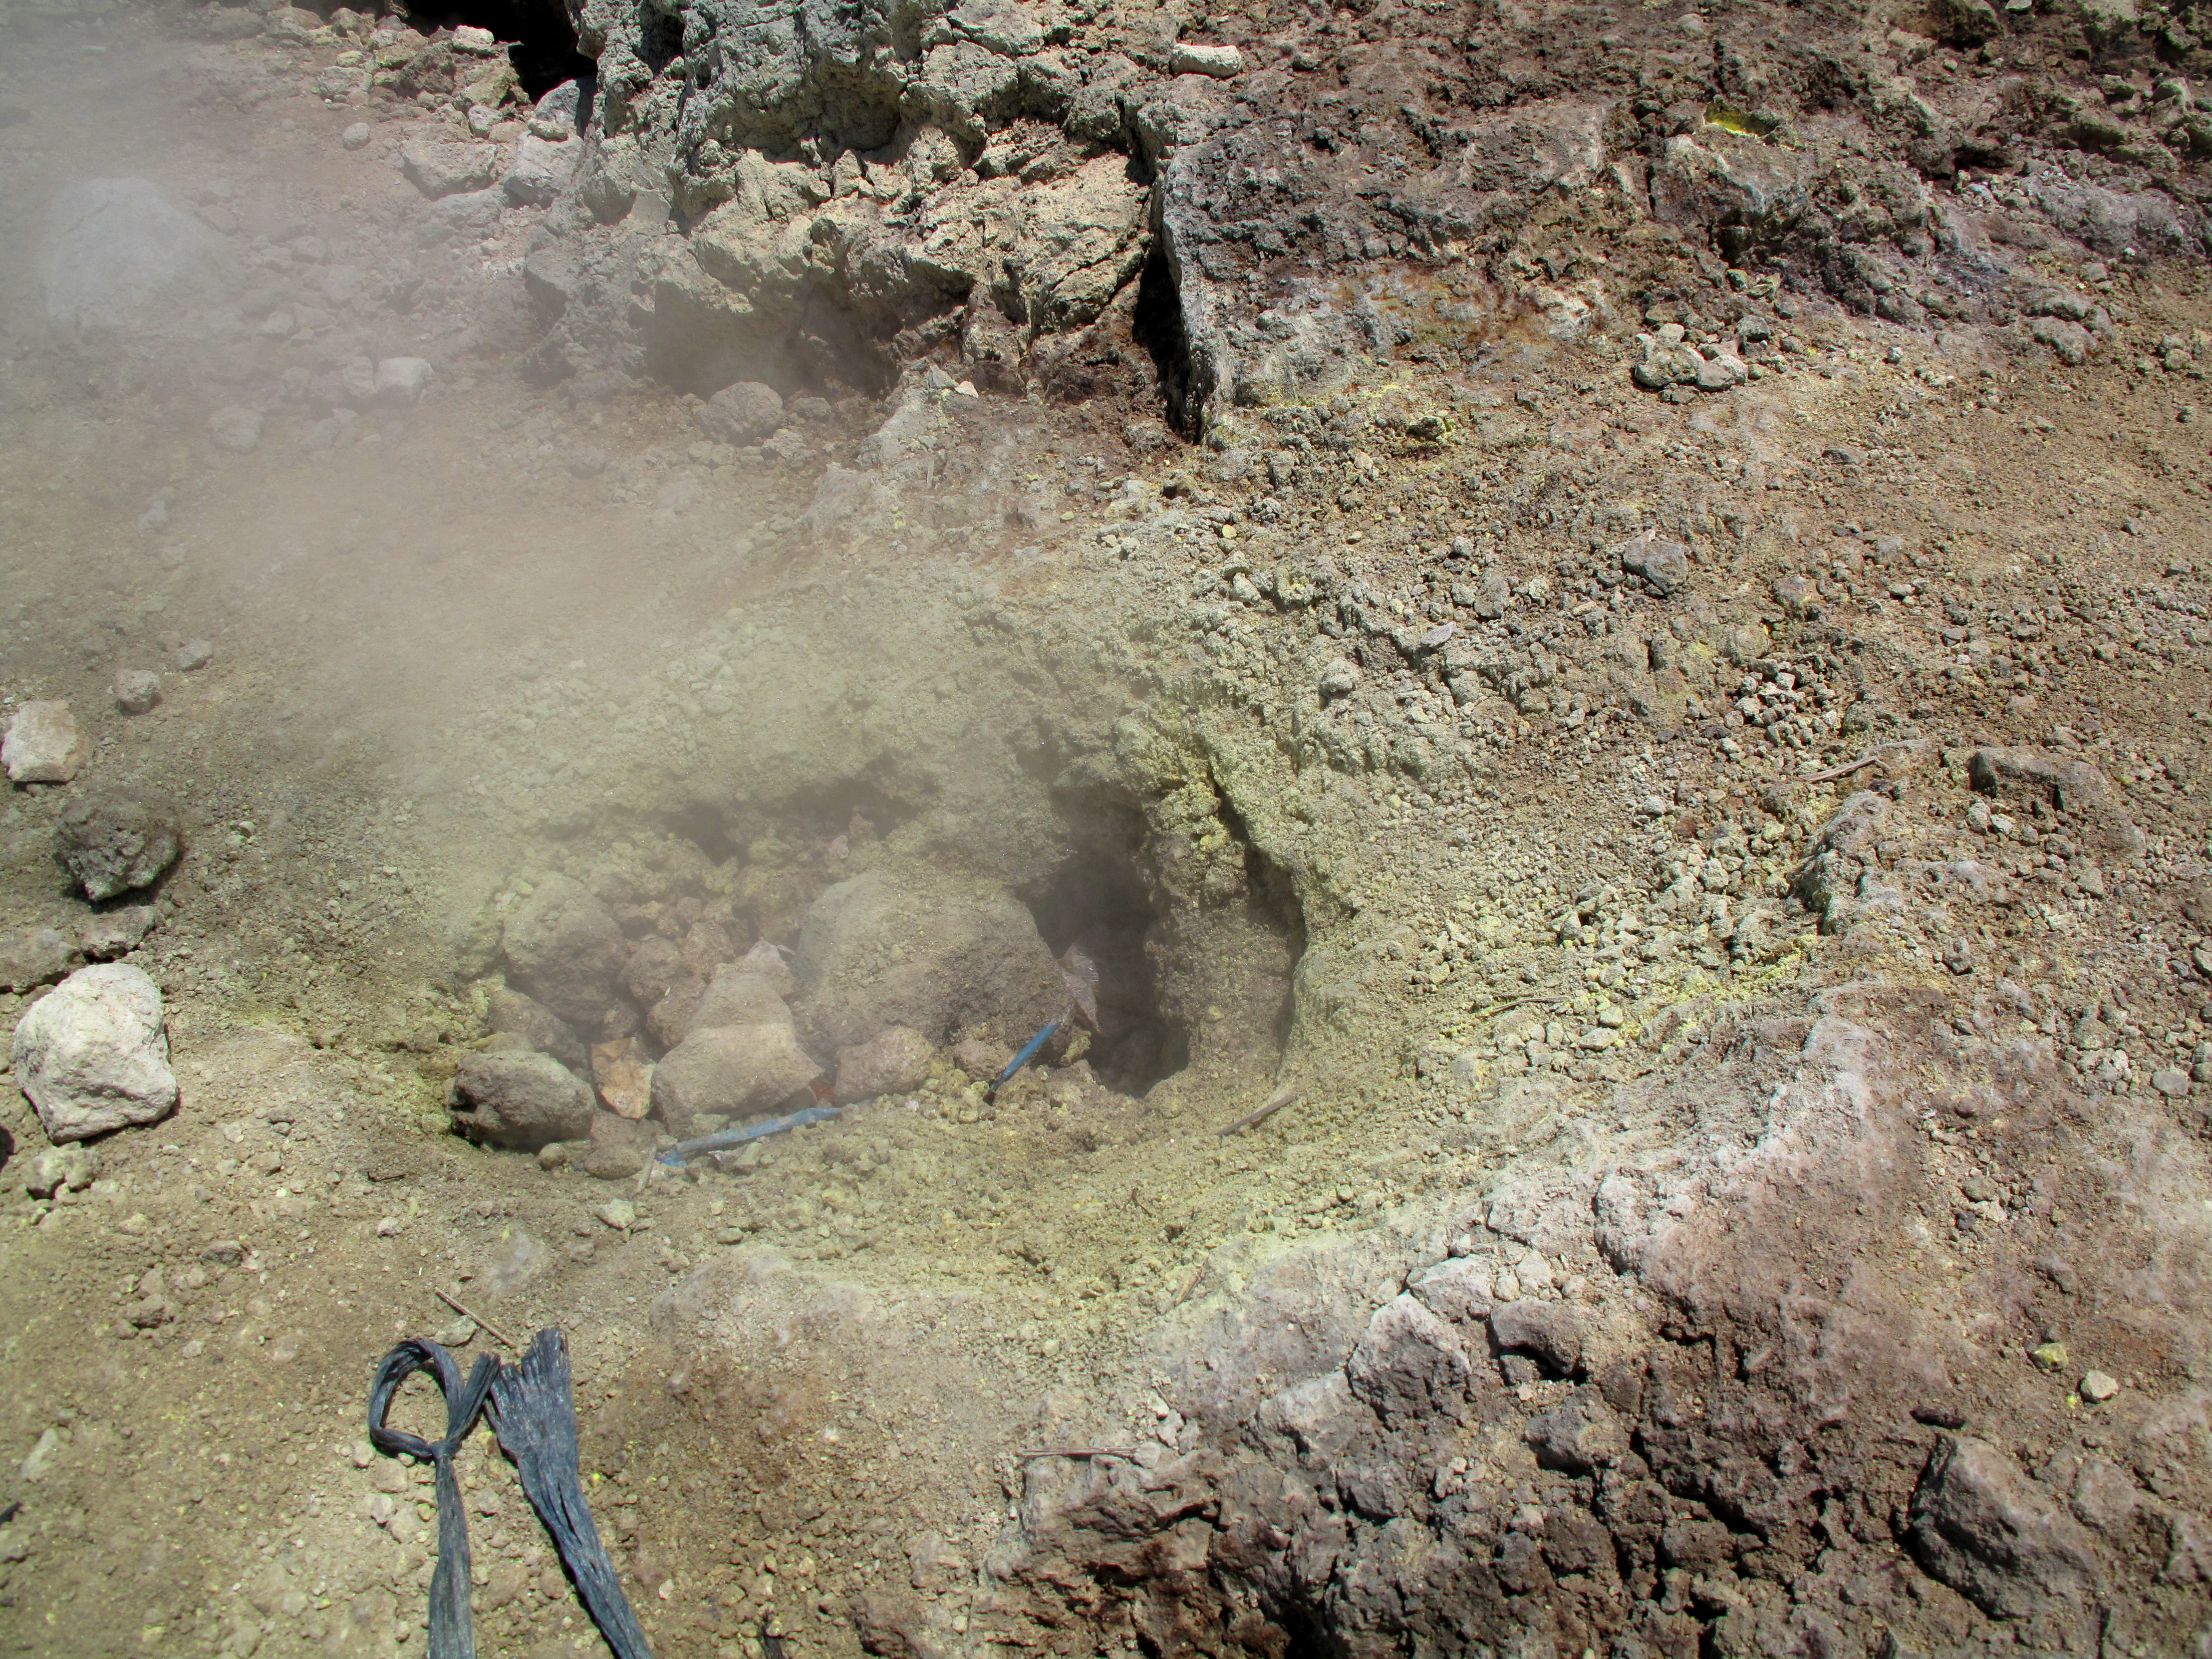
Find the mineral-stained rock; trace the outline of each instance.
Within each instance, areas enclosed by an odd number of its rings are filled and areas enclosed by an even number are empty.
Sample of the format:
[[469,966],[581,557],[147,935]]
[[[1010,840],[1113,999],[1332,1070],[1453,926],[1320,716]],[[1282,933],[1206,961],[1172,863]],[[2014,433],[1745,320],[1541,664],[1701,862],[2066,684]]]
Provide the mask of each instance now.
[[89,899],[98,902],[154,884],[176,861],[183,848],[175,807],[163,796],[125,787],[93,791],[71,802],[63,813],[58,836],[58,856]]
[[1994,1615],[2027,1616],[2086,1594],[2095,1583],[2098,1561],[2087,1533],[2029,1479],[2011,1455],[1983,1439],[1945,1434],[1937,1438],[1911,1498],[1907,1540],[1925,1570]]
[[82,969],[30,1007],[15,1029],[12,1054],[16,1080],[33,1105],[52,1141],[83,1140],[123,1127],[155,1121],[175,1108],[179,1090],[170,1066],[161,992],[146,973],[128,964],[104,963]]
[[466,1056],[460,1063],[451,1085],[449,1109],[457,1126],[474,1138],[491,1144],[532,1151],[549,1142],[574,1139],[588,1133],[593,1110],[590,1091],[580,1079],[549,1055],[532,1053],[490,1052]]

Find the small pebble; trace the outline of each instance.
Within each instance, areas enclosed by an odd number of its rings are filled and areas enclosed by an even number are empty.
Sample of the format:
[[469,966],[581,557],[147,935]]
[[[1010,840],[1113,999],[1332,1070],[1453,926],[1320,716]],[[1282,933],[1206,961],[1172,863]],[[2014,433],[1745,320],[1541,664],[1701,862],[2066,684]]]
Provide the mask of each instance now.
[[174,657],[175,666],[179,672],[196,672],[211,661],[212,649],[210,643],[204,639],[194,639],[186,641],[178,648]]
[[149,671],[127,669],[118,672],[113,683],[113,694],[120,711],[129,714],[138,714],[149,712],[161,702],[161,683],[158,676]]
[[635,1204],[625,1199],[612,1199],[601,1206],[593,1212],[606,1226],[628,1232],[635,1224],[637,1218]]
[[368,121],[356,121],[348,125],[341,134],[341,144],[349,151],[358,150],[367,146],[373,135],[373,130]]
[[2118,1381],[2100,1370],[2092,1370],[2082,1376],[2078,1390],[2083,1398],[2094,1403],[2103,1403],[2113,1398],[2120,1389]]

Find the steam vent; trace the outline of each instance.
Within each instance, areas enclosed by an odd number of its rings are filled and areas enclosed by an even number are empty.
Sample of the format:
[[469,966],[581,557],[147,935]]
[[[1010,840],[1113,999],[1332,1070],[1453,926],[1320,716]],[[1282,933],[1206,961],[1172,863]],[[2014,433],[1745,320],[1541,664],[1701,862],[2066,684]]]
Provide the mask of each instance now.
[[0,1659],[2212,1659],[2212,4],[2206,0],[12,0],[0,24]]

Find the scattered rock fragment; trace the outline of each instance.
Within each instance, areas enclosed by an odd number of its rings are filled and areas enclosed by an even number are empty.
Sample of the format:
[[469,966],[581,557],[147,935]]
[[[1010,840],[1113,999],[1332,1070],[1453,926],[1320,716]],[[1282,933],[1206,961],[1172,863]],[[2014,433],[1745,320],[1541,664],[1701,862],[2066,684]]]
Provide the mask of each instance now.
[[164,797],[126,787],[94,791],[70,803],[63,813],[58,836],[59,857],[89,899],[96,902],[154,884],[176,862],[183,848],[175,807]]
[[86,744],[65,701],[39,701],[23,703],[9,721],[4,739],[0,739],[0,763],[4,765],[11,781],[20,784],[70,781],[85,757]]
[[161,702],[161,689],[159,676],[147,670],[125,669],[118,672],[112,684],[112,693],[119,710],[125,714],[137,715],[149,712]]
[[908,1027],[891,1027],[866,1043],[846,1047],[837,1055],[834,1099],[842,1105],[915,1089],[927,1079],[933,1050],[927,1037]]
[[579,1139],[588,1133],[594,1109],[589,1090],[574,1073],[546,1054],[492,1052],[467,1055],[459,1064],[450,1086],[448,1109],[457,1127],[476,1140],[532,1152],[549,1142]]
[[1535,1362],[1547,1376],[1562,1376],[1572,1374],[1581,1364],[1583,1340],[1580,1318],[1572,1310],[1558,1304],[1522,1298],[1493,1309],[1488,1322],[1492,1344],[1503,1360],[1521,1356]]
[[156,911],[152,905],[126,905],[95,914],[87,918],[79,931],[79,947],[88,960],[110,961],[127,954],[144,940],[156,921]]
[[799,1045],[791,1025],[772,1025],[696,1028],[653,1067],[651,1086],[652,1103],[659,1118],[679,1137],[687,1133],[694,1116],[707,1112],[738,1121],[772,1110],[807,1087],[822,1069]]
[[143,971],[127,964],[105,963],[83,968],[30,1007],[15,1027],[12,1051],[15,1076],[52,1141],[84,1140],[123,1127],[155,1121],[175,1108],[179,1088],[170,1068],[161,991]]
[[417,137],[403,145],[400,156],[401,172],[424,196],[434,200],[459,193],[481,190],[492,184],[499,175],[500,148],[495,144]]
[[193,672],[207,665],[212,656],[212,647],[209,641],[196,638],[185,641],[175,652],[173,660],[175,667],[181,672]]
[[558,873],[547,876],[515,908],[502,929],[502,947],[522,988],[557,1016],[586,1029],[597,1029],[616,1000],[617,977],[627,953],[620,929],[605,903],[573,878]]
[[775,431],[783,420],[783,399],[772,387],[760,382],[739,381],[716,392],[697,411],[698,424],[708,437],[741,446],[750,444]]
[[1621,548],[1619,556],[1622,568],[1643,578],[1662,598],[1673,594],[1687,581],[1689,568],[1688,549],[1681,544],[1644,534],[1632,539]]
[[2027,1617],[2083,1595],[2095,1581],[2095,1556],[2087,1533],[2039,1491],[2009,1454],[1985,1441],[1944,1433],[1932,1449],[1911,1500],[1907,1540],[1928,1572],[1997,1617]]
[[61,1190],[81,1191],[88,1187],[98,1175],[99,1163],[94,1150],[76,1142],[42,1149],[32,1160],[25,1181],[26,1192],[33,1198],[51,1198]]
[[58,980],[73,968],[76,953],[66,936],[52,927],[25,927],[0,934],[0,989],[17,993]]
[[216,410],[209,418],[208,428],[210,440],[219,448],[238,454],[250,453],[258,447],[263,431],[263,418],[258,410],[235,405]]

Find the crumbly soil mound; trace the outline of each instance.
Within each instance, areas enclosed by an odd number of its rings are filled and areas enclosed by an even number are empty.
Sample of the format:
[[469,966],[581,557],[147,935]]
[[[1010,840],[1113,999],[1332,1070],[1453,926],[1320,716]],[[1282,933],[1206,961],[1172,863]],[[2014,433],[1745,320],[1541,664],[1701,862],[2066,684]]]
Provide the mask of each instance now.
[[[401,1334],[485,1347],[558,1323],[574,1345],[593,1504],[659,1653],[994,1659],[1005,1653],[2192,1653],[2212,1639],[2205,1231],[2212,995],[2204,376],[2212,368],[2191,15],[1951,8],[1936,13],[1176,17],[1142,13],[586,13],[596,99],[484,35],[341,12],[23,13],[0,71],[0,459],[6,714],[36,704],[0,824],[0,964],[12,1024],[83,961],[122,961],[158,988],[174,1097],[94,1140],[53,1145],[27,1099],[7,1105],[0,1642],[27,1652],[395,1655],[421,1640],[429,1481],[360,1441],[369,1370]],[[547,1657],[585,1649],[580,1611],[497,1453],[467,1455],[484,1647]],[[96,902],[66,860],[98,800],[163,801],[159,858],[112,858]],[[669,1170],[672,1143],[829,1097],[840,1118]],[[990,1092],[1017,1045],[1057,1017],[1036,1062]]]

